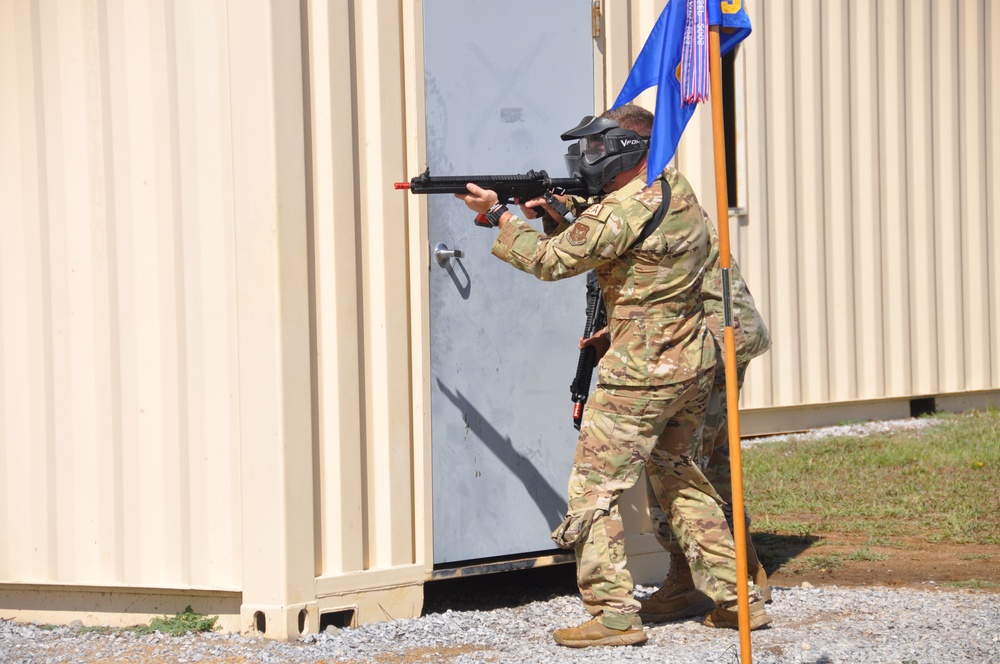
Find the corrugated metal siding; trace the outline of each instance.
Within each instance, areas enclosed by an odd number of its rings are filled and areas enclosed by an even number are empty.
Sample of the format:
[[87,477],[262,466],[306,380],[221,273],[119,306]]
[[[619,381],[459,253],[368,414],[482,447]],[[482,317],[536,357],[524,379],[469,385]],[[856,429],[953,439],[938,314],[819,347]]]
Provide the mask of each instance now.
[[[0,0],[0,331],[0,582],[241,590],[265,604],[309,601],[309,592],[336,594],[413,583],[430,559],[426,203],[387,186],[423,168],[422,3],[249,0],[245,3]],[[999,13],[989,1],[760,0],[749,5],[755,31],[737,60],[740,204],[749,214],[731,222],[734,252],[774,334],[774,350],[750,366],[742,407],[767,409],[1000,388],[1000,234],[996,229],[1000,150],[997,127],[1000,53],[987,36],[1000,31]],[[610,104],[664,2],[604,3],[606,20],[598,51],[598,90]],[[715,201],[708,112],[700,111],[683,139],[677,160],[710,210]],[[280,506],[255,504],[255,481],[263,481]]]
[[[990,292],[991,268],[986,257],[992,218],[986,213],[987,183],[994,176],[985,166],[986,131],[995,131],[995,119],[987,115],[984,102],[985,4],[978,0],[958,2],[758,3],[755,37],[764,50],[747,48],[746,56],[766,94],[756,98],[749,83],[750,111],[767,117],[758,173],[767,184],[767,201],[762,205],[750,201],[751,222],[769,226],[773,247],[790,238],[787,250],[771,256],[766,300],[776,343],[770,357],[775,376],[792,377],[787,387],[776,382],[761,405],[789,405],[951,393],[1000,387],[995,342],[984,317],[997,306],[1000,293]],[[830,238],[817,246],[808,240],[818,227]],[[808,144],[817,132],[825,137],[822,146]],[[827,302],[819,311],[812,304],[816,299]]]
[[[259,2],[242,8],[186,1],[33,3],[0,1],[2,145],[3,260],[0,264],[0,344],[3,488],[0,492],[0,582],[241,590],[243,569],[292,564],[280,553],[243,560],[247,523],[255,529],[251,546],[279,535],[302,492],[316,497],[316,576],[413,565],[422,560],[426,537],[423,496],[426,451],[419,442],[430,423],[421,415],[414,433],[411,381],[423,381],[407,337],[420,343],[427,316],[410,312],[409,299],[426,293],[426,253],[419,222],[406,229],[408,198],[387,185],[419,169],[421,130],[403,131],[419,121],[419,6],[312,1],[296,7]],[[310,217],[313,338],[299,335],[296,311],[307,289],[290,292],[298,277],[281,266],[295,262],[300,206]],[[307,463],[289,448],[271,463],[270,427],[277,438],[312,431],[317,470],[286,484],[283,465]],[[258,398],[297,400],[315,413],[313,425],[287,426],[279,421],[298,412],[279,405],[254,417]],[[287,344],[315,352],[312,393],[287,392],[300,381],[296,356]],[[288,503],[276,509],[253,500],[252,479],[281,485],[266,495]],[[306,97],[280,103],[298,69],[308,77]],[[282,225],[273,239],[264,239],[261,212]],[[281,601],[259,581],[251,594]],[[308,190],[296,195],[300,169],[307,169]],[[257,43],[252,59],[244,57],[247,38]],[[302,124],[287,120],[299,104]],[[306,143],[306,157],[287,162]],[[289,303],[253,303],[273,296]]]
[[[730,224],[736,258],[773,333],[773,351],[752,363],[740,401],[744,410],[1000,389],[1000,351],[996,312],[1000,309],[1000,242],[996,228],[997,138],[996,90],[998,54],[987,37],[998,24],[997,12],[987,0],[885,1],[758,0],[747,4],[755,28],[737,58],[737,91],[747,104],[738,131],[745,139],[745,163],[739,164],[748,217]],[[715,213],[710,114],[705,107],[694,116],[678,151],[677,163],[693,183],[703,204]],[[637,2],[632,4],[628,38],[634,59],[664,2]],[[609,71],[605,93],[610,104],[624,80],[619,70]],[[652,109],[652,96],[639,101]]]
[[[3,465],[5,473],[0,576],[1,581],[239,589],[241,572],[240,398],[239,369],[237,250],[235,201],[247,198],[234,184],[234,143],[254,144],[239,133],[259,120],[243,113],[245,125],[235,126],[230,69],[247,66],[232,61],[227,30],[242,27],[224,3],[2,3],[3,89],[17,92],[3,97],[3,191],[5,248],[2,266]],[[411,440],[411,358],[409,304],[410,257],[405,224],[407,197],[385,192],[389,182],[415,170],[421,150],[412,148],[412,165],[405,165],[404,127],[402,47],[416,58],[412,37],[400,42],[402,17],[419,18],[387,3],[315,3],[305,5],[309,79],[307,132],[312,230],[316,338],[294,342],[316,345],[317,575],[327,575],[412,564],[422,558],[423,522],[414,508],[413,476],[423,450]]]
[[232,199],[224,15],[217,9],[192,12],[195,3],[137,3],[34,3],[0,2],[3,107],[0,194],[5,242],[0,271],[2,398],[3,536],[0,545],[1,581],[215,588],[237,588],[240,582],[237,413]]
[[[419,365],[411,373],[412,349],[407,340],[423,314],[410,310],[411,287],[419,293],[420,279],[426,280],[426,243],[412,243],[405,221],[408,198],[389,185],[420,169],[415,143],[418,130],[404,136],[406,104],[415,107],[417,100],[403,98],[407,85],[415,85],[416,74],[408,81],[403,71],[406,60],[417,57],[413,28],[403,30],[403,22],[419,21],[419,11],[385,3],[310,2],[309,6],[313,200],[319,402],[320,514],[321,546],[317,572],[326,576],[413,564],[422,560],[423,495],[414,493],[415,474],[420,473],[420,432],[412,433],[415,398],[410,381],[420,379]],[[410,260],[424,266],[412,286]]]

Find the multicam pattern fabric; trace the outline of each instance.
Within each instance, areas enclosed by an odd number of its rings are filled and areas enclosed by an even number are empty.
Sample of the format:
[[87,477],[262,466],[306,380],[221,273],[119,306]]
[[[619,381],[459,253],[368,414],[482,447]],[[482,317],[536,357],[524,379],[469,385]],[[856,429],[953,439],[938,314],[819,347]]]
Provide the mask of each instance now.
[[[622,493],[637,482],[644,467],[649,476],[655,477],[678,514],[687,514],[689,505],[697,506],[700,513],[706,502],[699,494],[710,494],[708,502],[716,506],[716,513],[709,515],[719,521],[724,520],[709,483],[690,454],[690,442],[703,417],[712,377],[711,369],[687,381],[650,388],[599,386],[587,402],[569,484],[568,516],[552,535],[554,542],[565,548],[572,548],[576,553],[578,582],[584,604],[592,615],[603,615],[605,626],[614,627],[614,621],[638,612],[640,603],[633,598],[633,580],[627,569],[624,547],[625,534],[619,510],[619,499]],[[701,537],[696,522],[681,533],[685,539]],[[694,543],[691,551],[713,550],[716,545],[704,546]]]
[[[771,348],[771,338],[767,327],[743,278],[738,264],[731,258],[730,267],[731,302],[733,309],[734,337],[737,362],[743,364],[764,353]],[[702,290],[707,325],[717,343],[718,349],[723,347],[724,310],[722,299],[722,276],[717,229],[706,212],[703,217],[710,233],[712,244]],[[575,216],[592,203],[592,199],[573,196],[566,199],[566,206]],[[546,234],[553,235],[563,231],[569,226],[564,223],[557,223],[547,216],[543,218],[543,228]]]
[[[712,388],[708,397],[704,420],[692,440],[692,454],[700,460],[699,466],[721,500],[726,523],[724,530],[730,541],[732,524],[732,497],[727,418],[727,401],[725,376],[720,362],[715,372]],[[683,555],[687,558],[697,587],[709,594],[702,584],[709,585],[713,582],[706,577],[697,560],[691,560],[683,549],[675,533],[670,510],[661,509],[662,499],[651,480],[647,485],[649,512],[654,534],[662,547],[672,555]],[[736,580],[735,558],[717,561],[719,576]],[[746,364],[737,365],[738,386],[742,385],[746,369]],[[749,516],[745,515],[747,528],[750,521]]]
[[[716,367],[715,377],[706,412],[704,424],[698,429],[694,443],[696,448],[700,448],[701,468],[707,477],[727,505],[723,508],[731,507],[732,494],[728,431],[728,405],[725,373],[723,363],[719,362]],[[741,389],[748,364],[738,362],[736,371],[737,379],[737,393]]]
[[[692,442],[692,454],[701,460],[700,467],[722,500],[722,507],[727,523],[726,532],[732,534],[732,494],[728,434],[727,402],[723,344],[724,316],[722,298],[722,276],[717,232],[710,219],[705,218],[712,236],[712,248],[703,288],[706,322],[716,341],[717,361],[712,391],[709,397],[704,423],[698,430]],[[748,362],[771,348],[771,340],[769,332],[735,261],[731,259],[730,280],[738,386],[741,387]],[[672,555],[685,554],[672,528],[670,515],[659,507],[657,494],[651,482],[647,482],[649,514],[657,541]],[[709,591],[717,584],[699,568],[699,562],[687,558],[697,587],[715,598]],[[736,579],[736,561],[733,559],[720,559],[717,578]],[[745,522],[748,529],[750,522],[749,514],[745,512]]]
[[[744,365],[752,359],[766,352],[772,346],[769,332],[735,261],[730,259],[730,280],[735,348],[737,363]],[[706,221],[712,237],[712,247],[703,287],[704,305],[708,327],[716,340],[719,348],[723,347],[724,310],[722,299],[722,275],[717,230],[706,214]],[[720,354],[720,362],[724,360]],[[725,373],[721,369],[716,370]]]
[[[543,280],[556,280],[595,270],[605,299],[612,346],[598,366],[599,385],[639,386],[665,385],[693,378],[715,363],[714,345],[705,329],[701,290],[712,234],[705,222],[706,217],[686,179],[671,167],[647,188],[645,170],[624,187],[582,211],[575,222],[556,235],[543,235],[516,215],[504,224],[492,248],[493,254],[512,265]],[[638,246],[634,245],[647,222],[662,205],[662,181],[669,182],[672,194],[668,212],[656,231]]]
[[[585,408],[569,489],[569,506],[566,519],[551,536],[555,542],[576,552],[579,588],[586,608],[608,627],[623,628],[633,623],[640,604],[633,597],[633,580],[626,567],[624,532],[618,505],[621,493],[637,482],[643,468],[652,478],[694,568],[716,579],[713,593],[722,602],[736,598],[735,576],[725,577],[725,562],[734,558],[732,539],[724,525],[721,500],[700,468],[700,450],[692,447],[710,393],[716,357],[715,344],[704,322],[702,287],[713,236],[689,183],[673,168],[668,168],[648,189],[645,171],[623,188],[582,210],[571,227],[543,220],[544,236],[517,216],[506,222],[493,246],[494,255],[542,280],[554,280],[596,270],[608,313],[611,347],[598,366],[598,386]],[[636,246],[641,230],[663,203],[663,181],[670,184],[669,209],[656,231]]]

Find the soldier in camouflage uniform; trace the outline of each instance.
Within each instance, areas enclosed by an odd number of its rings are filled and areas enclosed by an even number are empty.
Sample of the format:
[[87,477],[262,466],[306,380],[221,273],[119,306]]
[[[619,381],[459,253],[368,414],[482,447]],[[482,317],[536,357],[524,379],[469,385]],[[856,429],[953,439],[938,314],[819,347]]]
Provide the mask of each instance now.
[[[598,386],[586,405],[570,480],[567,517],[551,536],[562,547],[575,549],[578,584],[585,607],[594,619],[578,627],[556,630],[554,637],[561,644],[574,647],[635,644],[646,641],[624,551],[624,532],[618,505],[621,493],[637,482],[642,468],[660,485],[666,509],[677,516],[677,533],[692,568],[711,574],[729,567],[736,554],[732,539],[706,538],[705,523],[687,518],[689,505],[700,511],[710,502],[710,528],[725,524],[719,496],[701,471],[700,460],[691,454],[691,442],[703,418],[716,362],[714,343],[705,323],[701,289],[712,240],[705,216],[685,179],[669,167],[647,188],[645,162],[653,114],[629,104],[594,118],[588,116],[562,139],[580,139],[580,171],[593,195],[604,194],[600,202],[584,209],[574,224],[554,229],[554,235],[543,235],[498,203],[496,193],[469,184],[469,194],[455,195],[501,230],[491,250],[497,257],[543,280],[555,280],[596,270],[607,310],[611,343],[598,368]],[[721,581],[711,589],[720,608],[736,607],[736,582]],[[658,223],[651,235],[642,235],[650,221]],[[752,598],[760,614],[761,600],[754,588]],[[672,199],[662,200],[668,185]]]
[[[722,296],[722,278],[717,237],[714,225],[707,221],[714,239],[709,261],[712,266],[705,277],[703,290],[706,321],[716,343],[717,362],[714,381],[703,425],[699,429],[693,444],[693,450],[700,450],[703,472],[722,499],[728,528],[732,528],[732,498],[728,435],[727,402],[722,330],[724,323]],[[645,621],[665,622],[703,613],[714,606],[713,600],[704,592],[706,585],[714,581],[700,573],[693,576],[671,527],[671,516],[658,507],[662,501],[653,482],[647,482],[651,519],[657,539],[670,554],[670,569],[660,589],[647,600],[643,600],[640,614]],[[741,275],[737,264],[732,261],[730,274],[738,387],[742,384],[748,362],[770,349],[771,342],[768,330]],[[748,573],[760,588],[765,601],[771,598],[766,574],[757,556],[748,532],[747,539]],[[736,578],[735,559],[731,568],[726,575]],[[750,515],[745,513],[745,521],[749,531]]]

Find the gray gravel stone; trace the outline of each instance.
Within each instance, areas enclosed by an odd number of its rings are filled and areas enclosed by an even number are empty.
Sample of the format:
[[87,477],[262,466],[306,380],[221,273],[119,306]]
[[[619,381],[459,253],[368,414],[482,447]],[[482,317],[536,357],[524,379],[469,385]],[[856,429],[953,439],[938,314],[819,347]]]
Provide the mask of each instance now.
[[898,420],[875,421],[831,426],[818,428],[806,431],[775,435],[744,438],[741,442],[741,447],[746,448],[754,445],[771,442],[779,442],[791,440],[807,441],[833,437],[865,437],[878,433],[885,433],[897,430],[908,430],[921,429],[938,425],[946,420],[931,418],[906,418]]
[[[37,626],[0,620],[0,661],[23,663],[97,661],[212,661],[222,658],[235,662],[346,662],[401,661],[453,662],[457,664],[542,662],[549,663],[629,662],[692,663],[736,663],[739,658],[739,632],[706,628],[696,618],[663,625],[646,625],[649,643],[636,647],[569,649],[558,646],[550,636],[553,629],[578,624],[589,618],[575,593],[560,587],[556,594],[541,599],[505,600],[505,605],[482,609],[446,609],[413,619],[342,629],[339,634],[311,634],[294,643],[281,643],[255,637],[214,634],[190,634],[179,637],[136,637],[127,633],[82,635],[70,630],[44,630]],[[760,663],[896,662],[1000,663],[1000,604],[991,592],[868,588],[775,588],[769,611],[775,619],[770,627],[752,633],[753,660]],[[476,602],[475,598],[451,598],[450,603]],[[655,589],[639,587],[640,596]]]
[[[706,628],[696,619],[646,627],[650,641],[637,647],[570,649],[558,646],[551,637],[553,629],[577,625],[589,619],[572,584],[572,568],[519,572],[521,583],[509,575],[432,582],[426,586],[425,614],[420,618],[342,629],[332,628],[288,644],[237,634],[189,634],[182,636],[84,633],[68,628],[47,629],[0,619],[0,662],[20,664],[56,664],[86,661],[144,662],[151,661],[195,662],[212,661],[267,663],[450,662],[455,664],[600,663],[729,664],[739,661],[739,632]],[[1000,604],[996,593],[981,591],[816,587],[805,584],[801,587],[773,587],[772,625],[751,634],[753,660],[762,664],[892,663],[1000,664]],[[791,438],[808,439],[843,435],[862,436],[898,428],[934,426],[933,418],[828,427],[804,433],[744,440],[744,446]],[[656,588],[638,587],[638,596],[648,595]]]

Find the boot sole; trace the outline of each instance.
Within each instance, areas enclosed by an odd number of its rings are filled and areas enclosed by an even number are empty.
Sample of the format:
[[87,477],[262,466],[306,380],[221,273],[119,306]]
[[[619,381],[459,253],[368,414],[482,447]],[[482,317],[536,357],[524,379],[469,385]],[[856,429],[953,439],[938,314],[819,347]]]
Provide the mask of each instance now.
[[608,636],[600,639],[579,639],[581,640],[555,638],[556,642],[566,647],[581,648],[595,646],[620,646],[635,645],[643,643],[648,640],[648,636],[643,632],[637,632],[633,634]]

